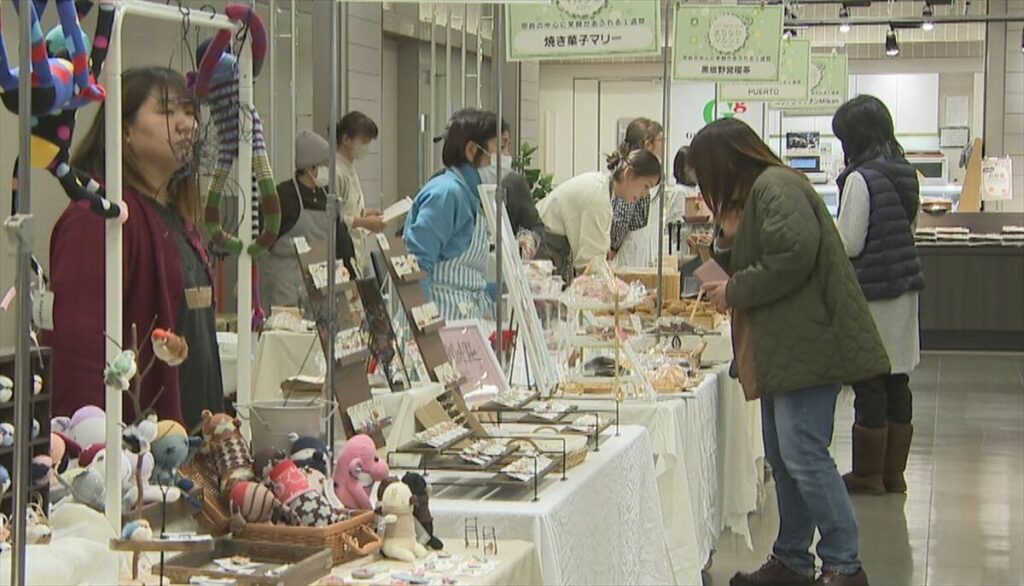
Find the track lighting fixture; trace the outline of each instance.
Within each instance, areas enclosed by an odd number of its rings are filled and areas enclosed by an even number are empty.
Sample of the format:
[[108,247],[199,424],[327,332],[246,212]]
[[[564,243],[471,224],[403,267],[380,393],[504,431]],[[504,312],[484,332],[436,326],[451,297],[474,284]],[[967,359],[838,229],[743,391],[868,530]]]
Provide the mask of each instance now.
[[926,3],[922,11],[922,17],[925,19],[922,25],[922,29],[925,31],[932,31],[934,28],[934,23],[932,19],[934,16],[934,11],[932,5],[928,3]]
[[885,47],[885,52],[888,57],[896,57],[900,54],[900,50],[895,30],[890,25],[890,28],[886,34]]
[[1021,41],[1021,52],[1024,53],[1024,30],[1022,30]]
[[[839,14],[839,19],[849,19],[850,17],[850,11],[847,6],[843,5],[840,9]],[[844,34],[848,33],[851,29],[850,23],[846,20],[844,20],[839,27],[839,31]]]

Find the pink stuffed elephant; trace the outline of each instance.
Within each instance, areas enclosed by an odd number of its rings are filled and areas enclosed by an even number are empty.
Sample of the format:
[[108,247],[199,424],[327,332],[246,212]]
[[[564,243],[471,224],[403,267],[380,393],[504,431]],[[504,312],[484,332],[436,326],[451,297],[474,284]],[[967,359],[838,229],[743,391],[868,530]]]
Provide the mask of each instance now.
[[339,500],[348,508],[359,510],[373,510],[370,498],[374,482],[378,482],[388,477],[390,471],[387,462],[377,457],[375,444],[372,438],[364,434],[358,434],[348,440],[339,456],[333,477],[335,492]]

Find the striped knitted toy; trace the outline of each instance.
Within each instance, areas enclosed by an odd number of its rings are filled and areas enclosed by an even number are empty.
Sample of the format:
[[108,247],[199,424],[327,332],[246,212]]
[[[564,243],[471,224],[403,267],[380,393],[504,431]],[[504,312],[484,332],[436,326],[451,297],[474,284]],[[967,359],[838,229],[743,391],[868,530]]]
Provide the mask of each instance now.
[[[232,36],[232,31],[222,30],[213,39],[202,55],[198,72],[189,75],[197,97],[209,105],[212,118],[218,130],[219,156],[210,186],[204,216],[206,227],[211,233],[213,242],[230,253],[241,253],[242,242],[224,231],[221,221],[220,208],[232,167],[239,154],[240,130],[240,113],[238,60],[228,50]],[[251,122],[253,139],[253,170],[260,197],[260,207],[264,221],[263,229],[246,250],[250,255],[255,256],[267,251],[276,239],[281,223],[280,204],[266,146],[261,118],[252,106],[244,115]],[[253,61],[253,76],[258,75],[267,51],[266,31],[258,14],[247,6],[233,3],[224,11],[231,20],[243,22],[251,35]]]

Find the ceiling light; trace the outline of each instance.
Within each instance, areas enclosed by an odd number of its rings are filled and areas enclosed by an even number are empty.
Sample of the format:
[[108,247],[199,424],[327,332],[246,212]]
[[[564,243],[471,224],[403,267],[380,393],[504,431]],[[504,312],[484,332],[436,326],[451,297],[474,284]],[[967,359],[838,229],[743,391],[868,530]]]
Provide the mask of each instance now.
[[1022,31],[1021,42],[1021,52],[1024,53],[1024,31]]
[[900,50],[895,30],[890,28],[886,35],[885,46],[885,52],[888,57],[896,57],[900,54]]
[[[844,5],[841,8],[839,12],[839,18],[841,19],[849,19],[850,15],[850,9]],[[846,20],[844,20],[839,27],[839,31],[844,34],[848,33],[851,29],[850,23]]]
[[934,28],[934,24],[933,20],[934,12],[933,7],[929,4],[926,3],[922,11],[922,15],[925,20],[921,28],[925,31],[932,31]]

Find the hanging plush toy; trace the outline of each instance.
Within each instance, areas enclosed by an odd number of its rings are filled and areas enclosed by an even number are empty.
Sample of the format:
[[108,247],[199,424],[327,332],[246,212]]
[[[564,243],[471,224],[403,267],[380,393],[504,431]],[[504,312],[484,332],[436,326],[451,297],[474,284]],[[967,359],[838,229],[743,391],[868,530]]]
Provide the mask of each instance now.
[[[189,80],[199,100],[210,107],[211,115],[218,131],[219,157],[209,189],[205,211],[205,223],[211,234],[213,242],[228,252],[238,254],[242,248],[241,241],[225,232],[221,223],[220,207],[230,173],[239,152],[239,142],[241,136],[238,59],[228,51],[232,37],[232,31],[221,30],[201,53],[199,71],[189,74]],[[260,208],[264,221],[263,230],[247,250],[250,255],[255,256],[267,251],[277,238],[281,220],[280,204],[266,146],[261,119],[253,106],[244,116],[251,124],[253,151],[253,170],[260,196]],[[243,30],[250,33],[253,59],[253,77],[258,76],[267,51],[267,34],[259,15],[245,4],[231,4],[224,11],[231,20],[245,24]]]
[[[101,0],[97,24],[90,55],[87,48],[88,39],[81,29],[80,20],[90,12],[94,4],[93,0],[54,0],[60,23],[60,33],[52,32],[44,39],[38,20],[47,4],[47,0],[17,1],[13,3],[16,10],[26,9],[31,11],[32,31],[32,81],[31,112],[33,117],[31,159],[32,168],[45,168],[57,178],[66,194],[74,201],[87,201],[92,211],[108,219],[116,218],[122,223],[127,220],[128,211],[125,205],[112,203],[107,200],[103,189],[92,177],[70,166],[70,148],[74,131],[77,110],[87,104],[104,100],[107,92],[97,82],[107,51],[116,9],[111,0]],[[18,115],[18,69],[11,69],[2,37],[0,37],[0,98],[9,111]],[[16,208],[18,185],[16,178],[12,180],[13,203]]]

